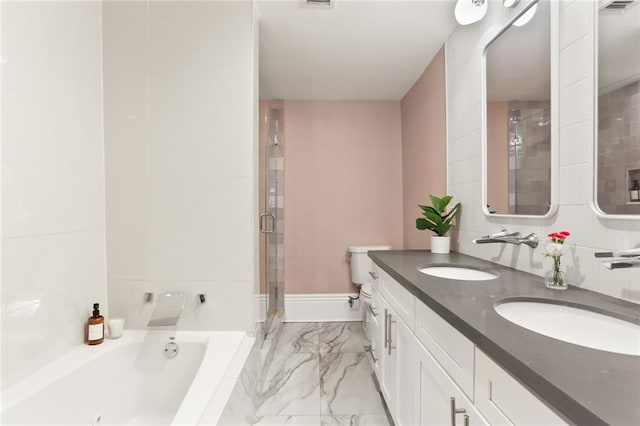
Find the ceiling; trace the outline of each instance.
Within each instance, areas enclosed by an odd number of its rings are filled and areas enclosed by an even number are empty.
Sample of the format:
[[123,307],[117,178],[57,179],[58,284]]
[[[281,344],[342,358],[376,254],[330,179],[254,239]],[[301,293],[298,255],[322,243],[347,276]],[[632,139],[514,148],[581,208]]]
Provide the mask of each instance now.
[[455,0],[389,0],[385,1],[335,0],[335,7],[307,6],[305,2],[298,0],[275,1],[271,0],[258,0],[260,39],[260,89],[262,98],[297,100],[400,100],[418,79],[456,25],[454,14]]

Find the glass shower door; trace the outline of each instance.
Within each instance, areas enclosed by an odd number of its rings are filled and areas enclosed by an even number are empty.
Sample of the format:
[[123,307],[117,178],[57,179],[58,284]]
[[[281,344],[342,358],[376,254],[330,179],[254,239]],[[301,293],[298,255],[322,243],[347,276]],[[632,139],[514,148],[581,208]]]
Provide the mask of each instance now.
[[284,268],[283,231],[284,200],[283,185],[284,164],[283,151],[283,113],[282,102],[265,101],[260,124],[265,127],[261,130],[261,151],[262,161],[261,180],[263,180],[261,202],[262,209],[260,217],[261,245],[261,289],[265,297],[264,305],[265,315],[265,339],[271,330],[275,330],[279,324],[284,308],[282,289]]

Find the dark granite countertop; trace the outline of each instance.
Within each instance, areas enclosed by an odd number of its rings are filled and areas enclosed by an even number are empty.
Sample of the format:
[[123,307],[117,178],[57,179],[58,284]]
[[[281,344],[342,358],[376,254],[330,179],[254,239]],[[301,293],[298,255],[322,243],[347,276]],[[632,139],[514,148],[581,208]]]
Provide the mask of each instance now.
[[[505,298],[544,298],[567,304],[587,305],[640,324],[640,306],[590,291],[572,287],[565,291],[545,289],[542,277],[458,253],[436,254],[421,250],[372,251],[368,254],[382,269],[469,339],[479,348],[555,411],[568,421],[580,425],[640,425],[640,357],[596,350],[560,341],[528,330],[505,319],[494,311],[494,303]],[[445,264],[466,265],[498,272],[501,277],[488,281],[466,281],[442,279],[419,273],[418,266]]]

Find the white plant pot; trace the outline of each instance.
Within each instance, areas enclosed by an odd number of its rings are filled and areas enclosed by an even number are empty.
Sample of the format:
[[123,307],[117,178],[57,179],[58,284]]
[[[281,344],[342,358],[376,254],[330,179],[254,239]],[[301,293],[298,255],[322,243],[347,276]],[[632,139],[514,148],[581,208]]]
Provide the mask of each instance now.
[[450,236],[431,236],[431,252],[435,254],[446,254],[450,253]]

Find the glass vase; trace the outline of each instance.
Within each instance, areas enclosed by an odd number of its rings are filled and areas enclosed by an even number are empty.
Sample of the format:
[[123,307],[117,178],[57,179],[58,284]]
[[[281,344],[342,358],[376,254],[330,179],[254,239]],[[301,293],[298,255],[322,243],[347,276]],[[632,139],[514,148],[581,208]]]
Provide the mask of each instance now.
[[565,290],[569,287],[565,278],[565,273],[558,267],[554,267],[546,273],[544,278],[545,280],[545,286],[548,288],[558,290]]

